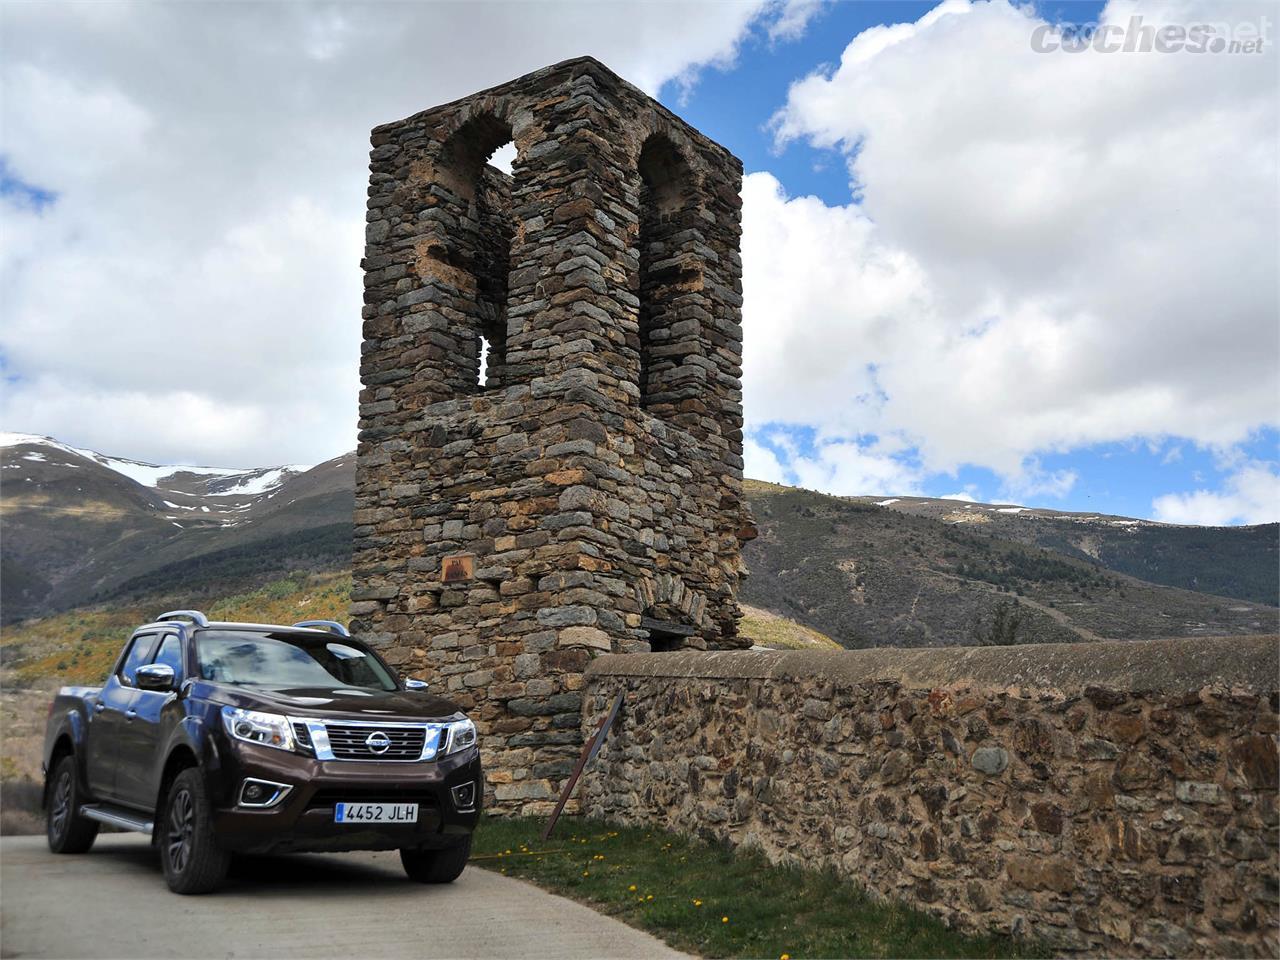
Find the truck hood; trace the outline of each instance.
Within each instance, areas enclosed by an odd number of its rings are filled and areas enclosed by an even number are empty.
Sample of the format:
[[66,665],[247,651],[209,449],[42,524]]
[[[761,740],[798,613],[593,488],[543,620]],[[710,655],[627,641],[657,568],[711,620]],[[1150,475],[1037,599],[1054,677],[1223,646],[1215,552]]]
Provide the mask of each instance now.
[[456,717],[462,712],[456,703],[424,691],[382,691],[349,687],[274,687],[209,683],[209,699],[232,706],[269,712],[326,719],[398,720],[445,720]]

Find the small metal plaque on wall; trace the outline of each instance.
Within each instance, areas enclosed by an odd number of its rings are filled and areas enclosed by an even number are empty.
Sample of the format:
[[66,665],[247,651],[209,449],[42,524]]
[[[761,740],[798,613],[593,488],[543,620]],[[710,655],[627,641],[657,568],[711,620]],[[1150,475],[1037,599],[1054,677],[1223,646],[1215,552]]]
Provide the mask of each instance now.
[[468,554],[458,554],[444,557],[442,563],[442,582],[447,584],[467,581],[473,579],[475,559],[474,555]]

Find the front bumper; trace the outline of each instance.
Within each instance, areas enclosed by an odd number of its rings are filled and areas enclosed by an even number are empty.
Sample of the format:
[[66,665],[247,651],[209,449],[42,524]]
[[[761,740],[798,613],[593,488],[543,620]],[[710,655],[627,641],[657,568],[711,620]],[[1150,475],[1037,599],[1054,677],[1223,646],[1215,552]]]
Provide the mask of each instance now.
[[[442,848],[464,841],[479,821],[483,782],[478,750],[473,747],[438,761],[410,762],[324,761],[267,747],[237,743],[222,756],[209,793],[215,798],[214,829],[223,848],[236,853],[265,853]],[[418,821],[404,824],[355,824],[334,822],[337,802],[418,803]],[[265,809],[238,805],[240,786],[247,777],[290,785],[291,791],[276,805]],[[456,805],[452,787],[475,782],[474,809],[461,811]]]

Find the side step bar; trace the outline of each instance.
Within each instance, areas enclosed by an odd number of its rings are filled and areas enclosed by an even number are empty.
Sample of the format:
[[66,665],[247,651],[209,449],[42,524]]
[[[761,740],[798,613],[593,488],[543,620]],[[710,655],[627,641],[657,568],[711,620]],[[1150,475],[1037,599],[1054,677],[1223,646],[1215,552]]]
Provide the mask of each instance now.
[[79,811],[81,816],[112,826],[125,830],[141,832],[150,835],[153,831],[154,825],[152,821],[145,819],[143,815],[126,809],[99,804],[82,806]]

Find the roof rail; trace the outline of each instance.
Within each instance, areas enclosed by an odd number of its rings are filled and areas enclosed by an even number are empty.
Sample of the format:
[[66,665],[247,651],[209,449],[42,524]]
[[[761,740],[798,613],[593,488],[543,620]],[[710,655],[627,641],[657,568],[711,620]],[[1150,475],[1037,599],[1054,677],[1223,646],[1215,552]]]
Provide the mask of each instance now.
[[209,625],[209,621],[205,614],[197,610],[174,610],[162,614],[158,617],[156,622],[163,622],[175,620],[181,618],[190,620],[197,625],[201,627],[205,627]]
[[294,627],[303,628],[315,628],[322,629],[346,638],[350,638],[350,634],[347,628],[339,622],[328,620],[305,620],[293,624]]

